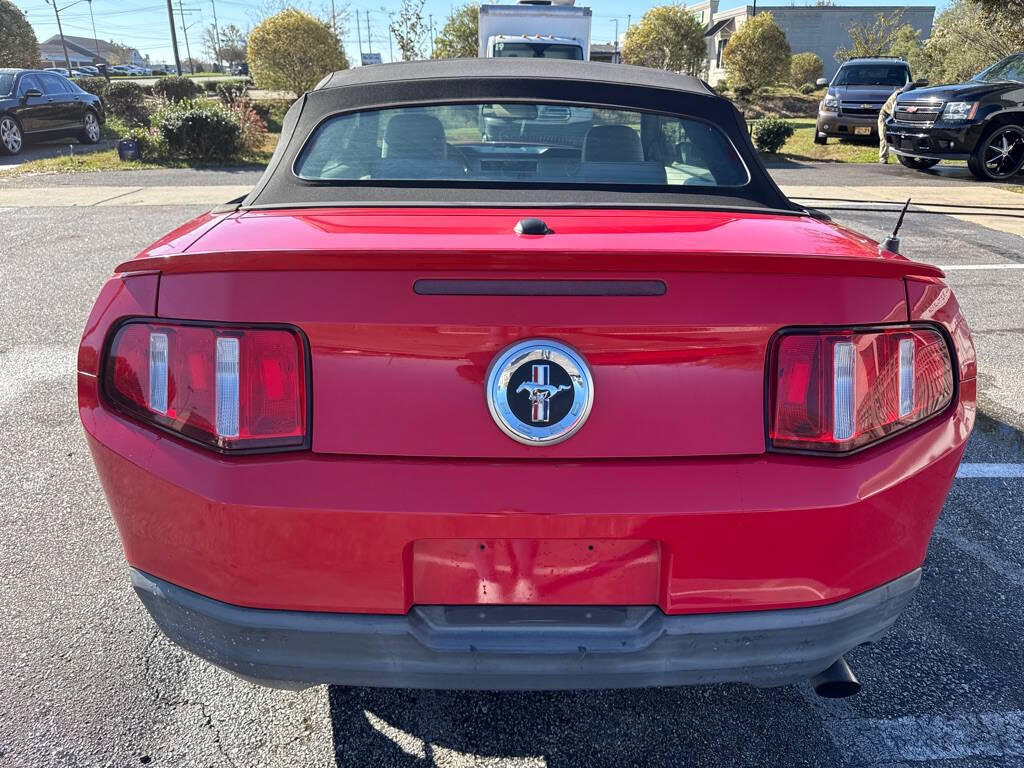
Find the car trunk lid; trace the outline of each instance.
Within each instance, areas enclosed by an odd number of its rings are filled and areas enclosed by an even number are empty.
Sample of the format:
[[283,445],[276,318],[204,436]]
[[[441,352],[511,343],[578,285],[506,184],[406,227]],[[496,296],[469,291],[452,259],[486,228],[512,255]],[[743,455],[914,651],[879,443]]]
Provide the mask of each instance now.
[[[771,336],[783,326],[864,324],[907,320],[903,274],[940,272],[885,253],[865,238],[805,216],[684,211],[419,211],[331,210],[235,214],[208,230],[198,241],[175,253],[145,254],[126,269],[160,268],[160,315],[236,322],[286,322],[299,326],[309,339],[312,360],[313,451],[324,453],[477,459],[590,459],[755,454],[764,451],[765,359]],[[551,339],[578,351],[592,371],[595,400],[587,423],[565,443],[539,447],[513,441],[494,423],[484,391],[490,365],[504,348],[526,339]],[[554,235],[517,236],[514,225],[525,216],[543,217]]]

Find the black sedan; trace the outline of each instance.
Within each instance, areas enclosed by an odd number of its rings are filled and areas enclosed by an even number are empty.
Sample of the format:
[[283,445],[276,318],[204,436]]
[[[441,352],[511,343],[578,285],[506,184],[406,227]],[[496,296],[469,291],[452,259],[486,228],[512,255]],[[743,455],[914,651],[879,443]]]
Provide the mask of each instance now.
[[38,70],[0,69],[0,154],[14,155],[19,153],[27,141],[74,136],[84,143],[94,144],[100,140],[100,128],[104,121],[103,105],[100,97],[85,91],[68,79],[58,74]]
[[891,147],[903,165],[920,170],[932,167],[942,160],[966,160],[972,173],[982,180],[997,181],[1009,179],[1024,170],[1024,52],[1007,57],[993,65],[965,84],[940,86],[909,91],[898,98],[892,118],[886,122],[886,134]]

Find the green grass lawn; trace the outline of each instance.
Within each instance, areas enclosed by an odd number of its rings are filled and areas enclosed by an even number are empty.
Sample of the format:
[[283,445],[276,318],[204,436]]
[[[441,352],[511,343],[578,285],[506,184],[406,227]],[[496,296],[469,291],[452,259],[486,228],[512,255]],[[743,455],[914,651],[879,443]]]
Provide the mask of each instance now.
[[805,161],[856,163],[875,163],[878,159],[878,145],[876,140],[829,138],[827,144],[821,145],[813,143],[816,121],[812,118],[787,118],[787,122],[794,126],[795,132],[778,154],[763,154],[764,160],[769,161],[800,160]]
[[19,175],[123,170],[143,170],[167,168],[225,168],[255,166],[264,166],[268,163],[280,134],[273,133],[266,136],[263,147],[258,151],[232,161],[224,162],[196,163],[181,159],[167,158],[151,161],[121,161],[115,149],[104,150],[33,160],[7,170],[0,171],[0,177],[8,178]]

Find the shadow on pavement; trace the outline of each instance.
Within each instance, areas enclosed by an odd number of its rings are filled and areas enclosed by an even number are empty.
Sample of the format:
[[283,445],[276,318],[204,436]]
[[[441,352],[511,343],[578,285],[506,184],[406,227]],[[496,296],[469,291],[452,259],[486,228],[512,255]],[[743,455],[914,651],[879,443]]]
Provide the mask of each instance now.
[[[330,687],[328,695],[337,766],[486,766],[490,768],[600,768],[604,766],[816,766],[858,764],[946,765],[949,758],[1018,756],[1018,745],[1005,743],[1002,722],[1017,723],[1024,715],[1024,695],[1018,681],[1024,650],[1018,639],[1024,631],[1024,529],[1013,524],[1024,504],[1024,480],[970,479],[955,482],[929,549],[921,591],[894,629],[874,646],[855,649],[846,655],[865,688],[860,695],[840,703],[819,701],[806,685],[764,689],[735,685],[683,688],[558,692],[482,692]],[[1018,429],[981,414],[964,461],[1024,463],[1024,436]]]
[[330,687],[329,696],[337,766],[487,766],[491,768],[554,768],[616,766],[780,766],[837,764],[831,743],[813,711],[805,705],[798,686],[764,690],[744,686],[724,685],[708,687],[535,693],[507,692],[426,691]]

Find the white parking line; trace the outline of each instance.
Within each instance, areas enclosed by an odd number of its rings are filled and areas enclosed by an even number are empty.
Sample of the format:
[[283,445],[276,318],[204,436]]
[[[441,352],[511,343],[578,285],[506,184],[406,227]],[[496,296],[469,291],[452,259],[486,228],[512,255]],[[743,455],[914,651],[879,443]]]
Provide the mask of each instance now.
[[425,741],[394,726],[368,710],[364,710],[363,714],[372,728],[392,742],[407,755],[422,760],[430,760],[430,765],[446,768],[547,768],[547,760],[542,756],[517,756],[513,757],[485,756],[462,752],[446,747]]
[[871,764],[941,760],[954,760],[972,757],[991,757],[1024,756],[1024,712],[1018,711],[975,713],[957,716],[929,715],[906,716],[892,719],[851,718],[834,720],[829,724],[836,741],[851,748],[861,761]]
[[1024,263],[1010,262],[1012,263],[984,264],[952,265],[933,265],[944,271],[961,271],[984,270],[1024,269]]
[[945,540],[965,554],[976,559],[1014,585],[1024,588],[1024,573],[1018,564],[1006,560],[997,553],[982,544],[971,539],[955,530],[944,519],[940,519],[934,529],[934,536]]
[[6,406],[33,392],[40,385],[62,380],[69,382],[74,382],[77,347],[70,345],[33,345],[17,345],[0,355],[0,405]]
[[956,478],[1017,478],[1024,477],[1024,463],[962,463],[956,474]]
[[861,718],[848,701],[822,699],[815,695],[809,685],[800,685],[799,690],[804,700],[821,721],[826,732],[840,754],[842,765],[904,766],[908,763],[937,760],[953,760],[974,757],[1024,757],[1024,712],[1017,710],[946,715],[931,714],[909,715],[893,718]]

